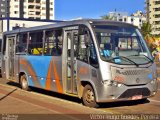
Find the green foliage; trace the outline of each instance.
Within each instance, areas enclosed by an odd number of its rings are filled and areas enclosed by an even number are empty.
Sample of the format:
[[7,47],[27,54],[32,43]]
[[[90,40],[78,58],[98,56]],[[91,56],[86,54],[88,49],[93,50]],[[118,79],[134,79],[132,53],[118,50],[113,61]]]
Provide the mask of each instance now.
[[152,26],[149,22],[145,22],[145,24],[144,22],[141,28],[141,32],[148,45],[148,46],[152,52],[153,49],[153,43],[155,40],[154,36],[151,34],[152,30]]
[[101,16],[102,19],[107,20],[109,19],[109,16],[107,15],[103,15],[105,16]]
[[141,28],[141,31],[144,37],[145,38],[152,37],[151,33],[152,31],[152,27],[150,23],[149,22],[145,22],[145,24],[144,22]]
[[102,17],[101,15],[101,19],[108,20],[112,20],[114,18],[112,18],[107,15],[103,15]]

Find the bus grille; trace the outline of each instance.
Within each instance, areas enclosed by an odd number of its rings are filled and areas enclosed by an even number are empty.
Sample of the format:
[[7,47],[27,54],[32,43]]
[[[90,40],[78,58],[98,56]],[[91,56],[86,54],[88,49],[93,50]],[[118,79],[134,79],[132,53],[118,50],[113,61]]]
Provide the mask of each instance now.
[[116,70],[116,73],[124,75],[139,75],[145,72],[143,71],[145,70],[129,70],[122,72],[118,70]]
[[150,96],[151,93],[150,92],[148,88],[138,88],[134,89],[129,89],[124,92],[119,98],[120,99],[125,98],[129,98],[133,96],[139,95],[146,96]]

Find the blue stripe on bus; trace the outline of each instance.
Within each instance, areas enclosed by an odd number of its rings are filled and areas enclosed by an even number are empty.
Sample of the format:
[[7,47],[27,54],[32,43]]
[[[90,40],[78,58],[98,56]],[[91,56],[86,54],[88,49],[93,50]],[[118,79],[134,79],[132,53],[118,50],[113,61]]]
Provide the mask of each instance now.
[[[46,79],[50,63],[50,62],[52,58],[51,56],[27,56],[26,58],[28,62],[32,65],[32,67],[34,70],[36,74],[36,77],[38,77],[38,80],[42,87],[45,88],[46,84]],[[44,79],[41,79],[42,78]]]

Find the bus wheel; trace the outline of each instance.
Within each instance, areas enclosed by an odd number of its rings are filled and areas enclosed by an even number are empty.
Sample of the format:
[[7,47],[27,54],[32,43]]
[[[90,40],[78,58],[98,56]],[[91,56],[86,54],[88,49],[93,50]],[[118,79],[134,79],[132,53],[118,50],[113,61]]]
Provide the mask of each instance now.
[[21,76],[20,79],[21,88],[24,90],[29,91],[30,90],[28,84],[27,78],[25,74]]
[[86,85],[84,89],[82,98],[83,104],[89,107],[98,107],[98,104],[96,103],[94,90],[93,89],[90,85]]

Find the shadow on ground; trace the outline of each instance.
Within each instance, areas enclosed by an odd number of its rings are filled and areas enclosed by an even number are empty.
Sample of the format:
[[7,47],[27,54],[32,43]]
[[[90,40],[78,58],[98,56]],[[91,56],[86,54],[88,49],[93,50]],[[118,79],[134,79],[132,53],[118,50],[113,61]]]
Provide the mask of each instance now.
[[[78,98],[66,95],[54,92],[45,90],[43,89],[33,87],[29,87],[31,88],[30,91],[31,91],[45,95],[46,95],[58,98],[63,99],[69,101],[76,102],[77,103],[81,103],[81,100]],[[11,82],[6,83],[11,86],[13,86],[21,88],[19,84],[17,83]]]
[[[58,93],[54,92],[41,89],[37,88],[31,87],[31,91],[45,95],[47,95],[53,97],[59,98],[65,100],[73,102],[80,104],[82,103],[81,100],[81,99],[74,97]],[[140,104],[146,104],[150,102],[149,100],[138,100],[136,101],[130,101],[116,102],[102,103],[98,104],[100,105],[99,108],[106,108],[121,107],[128,106],[132,106]],[[12,82],[8,82],[7,84],[12,86],[19,87],[20,87],[20,85],[16,83]]]

